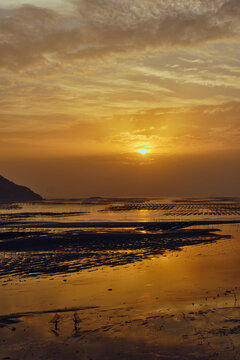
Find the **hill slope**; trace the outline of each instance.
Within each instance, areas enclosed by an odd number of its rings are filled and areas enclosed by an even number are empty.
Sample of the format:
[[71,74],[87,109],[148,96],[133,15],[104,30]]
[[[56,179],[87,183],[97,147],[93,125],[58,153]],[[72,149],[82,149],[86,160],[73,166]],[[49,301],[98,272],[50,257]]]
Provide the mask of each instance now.
[[43,200],[43,198],[39,195],[35,193],[31,190],[28,188],[24,186],[17,185],[14,183],[1,176],[0,177],[0,202],[24,201],[34,201]]

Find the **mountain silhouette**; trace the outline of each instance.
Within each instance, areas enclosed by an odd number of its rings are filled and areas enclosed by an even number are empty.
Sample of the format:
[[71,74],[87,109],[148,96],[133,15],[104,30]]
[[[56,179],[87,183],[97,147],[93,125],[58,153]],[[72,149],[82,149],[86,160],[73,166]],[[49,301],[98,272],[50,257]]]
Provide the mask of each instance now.
[[43,198],[39,195],[35,193],[27,187],[18,185],[12,182],[5,178],[0,175],[0,202],[5,202],[26,201],[34,201],[43,200]]

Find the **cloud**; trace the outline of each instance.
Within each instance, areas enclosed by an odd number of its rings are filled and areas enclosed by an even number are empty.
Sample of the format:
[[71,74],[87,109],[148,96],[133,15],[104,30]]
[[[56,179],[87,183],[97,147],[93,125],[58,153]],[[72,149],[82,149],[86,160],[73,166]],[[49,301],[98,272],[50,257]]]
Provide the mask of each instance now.
[[239,149],[240,140],[239,119],[239,112],[240,102],[228,102],[218,105],[208,105],[194,106],[179,108],[157,108],[134,114],[131,120],[132,128],[109,136],[108,140],[115,144],[119,144],[124,149],[132,149],[141,146],[146,146],[153,150],[154,153],[192,153],[220,149]]
[[175,72],[172,68],[170,72],[170,70],[160,69],[155,69],[150,67],[142,66],[136,66],[135,70],[145,75],[145,76],[154,77],[161,79],[173,80],[174,81],[186,84],[193,84],[201,86],[214,87],[228,87],[238,89],[240,89],[239,77],[238,74],[224,74],[223,72],[219,73],[210,72],[204,69],[199,70],[196,68],[187,68],[182,70],[182,72],[178,71],[178,68]]
[[125,111],[111,118],[105,117],[96,121],[67,114],[29,115],[17,115],[0,113],[1,120],[0,143],[0,153],[2,158],[41,158],[55,156],[83,156],[105,154],[133,154],[137,148],[145,146],[150,149],[153,156],[166,153],[170,154],[197,153],[214,151],[219,150],[240,149],[240,139],[239,120],[240,102],[227,102],[222,104],[212,105],[173,107],[169,108],[163,107],[153,108],[145,111],[141,109],[130,116]]
[[235,39],[239,38],[240,18],[240,2],[235,0],[214,0],[210,1],[200,0],[164,1],[164,0],[72,0],[74,11],[65,15],[57,11],[28,5],[19,8],[0,11],[0,67],[16,71],[37,64],[45,64],[49,61],[48,57],[64,63],[70,63],[75,59],[79,60],[97,59],[113,55],[128,55],[135,51],[155,50],[168,47],[185,46],[194,46],[211,41],[217,41],[229,39]]

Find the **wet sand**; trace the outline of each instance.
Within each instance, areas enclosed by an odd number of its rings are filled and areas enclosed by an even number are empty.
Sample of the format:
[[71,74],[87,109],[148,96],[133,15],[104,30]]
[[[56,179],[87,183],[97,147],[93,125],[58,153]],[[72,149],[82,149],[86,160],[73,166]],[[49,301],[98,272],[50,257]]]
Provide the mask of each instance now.
[[0,359],[163,359],[240,359],[240,270],[239,265],[240,241],[240,227],[238,219],[153,222],[78,223],[48,222],[28,222],[25,218],[18,221],[12,219],[7,224],[3,218],[0,236]]
[[[184,247],[199,244],[207,244],[232,237],[230,235],[222,234],[219,229],[206,227],[207,225],[224,224],[220,221],[204,221],[200,222],[146,223],[101,223],[77,223],[78,230],[74,229],[66,231],[50,232],[47,229],[59,229],[71,227],[76,224],[57,223],[31,224],[31,228],[41,227],[46,231],[28,231],[24,229],[26,224],[18,223],[18,227],[23,231],[10,231],[10,225],[8,231],[0,233],[0,278],[6,276],[18,276],[27,277],[41,275],[51,276],[55,274],[77,272],[81,270],[103,266],[112,266],[123,265],[145,259],[155,255],[162,255],[167,251],[178,251]],[[237,223],[237,221],[225,221],[231,224]]]

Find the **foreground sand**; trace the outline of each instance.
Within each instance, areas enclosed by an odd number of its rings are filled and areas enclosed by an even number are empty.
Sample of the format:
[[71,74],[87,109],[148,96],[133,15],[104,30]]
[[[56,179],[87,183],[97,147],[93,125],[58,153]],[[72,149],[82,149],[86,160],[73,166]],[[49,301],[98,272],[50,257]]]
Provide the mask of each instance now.
[[197,310],[186,313],[178,313],[157,311],[136,317],[131,316],[131,309],[114,308],[110,309],[84,308],[77,310],[83,321],[78,325],[74,325],[73,316],[77,309],[72,309],[59,312],[60,318],[57,326],[48,322],[53,314],[33,314],[5,320],[5,330],[1,328],[1,355],[3,359],[109,359],[239,359],[240,331],[239,307],[211,308],[203,306],[202,310]]

